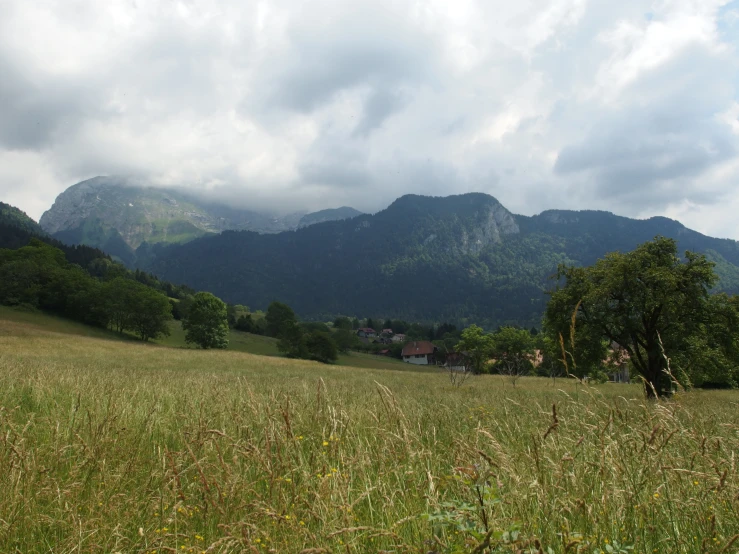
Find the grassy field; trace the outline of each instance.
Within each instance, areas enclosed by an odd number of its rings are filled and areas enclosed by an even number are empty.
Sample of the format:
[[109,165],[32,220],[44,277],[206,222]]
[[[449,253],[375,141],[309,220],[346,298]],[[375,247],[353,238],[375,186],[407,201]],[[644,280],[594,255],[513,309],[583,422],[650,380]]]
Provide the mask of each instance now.
[[521,378],[516,387],[499,377],[480,377],[454,389],[443,374],[342,367],[234,352],[187,350],[113,339],[108,334],[51,318],[0,311],[0,552],[32,553],[113,552],[284,552],[289,553],[436,552],[736,552],[739,548],[739,483],[736,458],[739,453],[739,394],[732,391],[690,392],[669,402],[646,403],[638,385],[583,386],[570,381]]

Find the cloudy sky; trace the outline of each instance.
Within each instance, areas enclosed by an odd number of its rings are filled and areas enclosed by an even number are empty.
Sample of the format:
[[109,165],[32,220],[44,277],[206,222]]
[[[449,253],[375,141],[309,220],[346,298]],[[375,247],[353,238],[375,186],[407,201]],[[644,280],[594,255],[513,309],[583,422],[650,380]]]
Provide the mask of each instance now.
[[95,175],[135,175],[159,184],[193,187],[245,206],[284,211],[349,205],[374,212],[404,193],[443,195],[472,191],[491,193],[515,213],[532,214],[548,208],[605,209],[635,218],[664,214],[708,234],[739,239],[739,1],[715,0],[293,0],[0,0],[0,198],[38,218],[64,188]]

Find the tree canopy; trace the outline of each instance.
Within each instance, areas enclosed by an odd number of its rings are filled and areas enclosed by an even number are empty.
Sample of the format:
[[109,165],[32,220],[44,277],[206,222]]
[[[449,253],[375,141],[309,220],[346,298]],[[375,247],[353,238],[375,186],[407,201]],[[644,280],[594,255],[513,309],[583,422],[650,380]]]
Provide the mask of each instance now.
[[590,368],[601,365],[607,357],[609,348],[621,348],[628,354],[631,366],[644,378],[648,397],[666,395],[676,383],[688,386],[710,380],[734,384],[737,364],[737,300],[724,295],[709,296],[709,290],[717,280],[712,263],[704,256],[688,251],[682,260],[677,254],[677,245],[673,239],[657,237],[627,253],[613,252],[589,267],[560,266],[557,275],[564,282],[553,291],[545,315],[545,326],[548,334],[560,342],[568,365],[580,376]]
[[494,359],[494,371],[515,378],[528,373],[533,367],[533,357],[535,349],[534,339],[528,330],[506,326],[499,329],[493,334],[492,349],[491,354]]
[[269,336],[275,337],[279,337],[286,332],[292,331],[291,326],[297,324],[297,319],[294,312],[290,306],[280,302],[274,301],[269,304],[265,317],[266,325],[266,331]]
[[485,371],[485,367],[490,358],[494,345],[493,337],[489,334],[485,334],[482,328],[476,325],[472,325],[465,329],[462,333],[460,342],[456,346],[457,352],[464,352],[471,359],[474,373],[481,373]]
[[182,322],[182,326],[186,333],[185,342],[196,344],[203,349],[214,348],[226,348],[228,344],[228,336],[229,330],[226,304],[221,300],[209,292],[199,292],[194,297]]

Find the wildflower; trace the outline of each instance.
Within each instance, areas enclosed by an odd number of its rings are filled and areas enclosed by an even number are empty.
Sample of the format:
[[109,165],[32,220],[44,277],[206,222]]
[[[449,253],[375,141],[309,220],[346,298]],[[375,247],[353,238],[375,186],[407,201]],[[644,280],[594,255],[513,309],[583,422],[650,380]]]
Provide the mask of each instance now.
[[699,485],[699,482],[698,481],[693,481],[693,485],[697,485],[695,486]]
[[656,499],[659,498],[660,494],[659,496],[659,493],[654,493],[653,497]]
[[327,441],[323,441],[323,443],[322,443],[324,447],[328,446],[329,444],[329,442]]
[[201,535],[197,534],[195,535],[195,539],[199,541],[203,541],[204,539]]
[[290,520],[290,515],[286,515],[285,518],[286,520]]
[[304,526],[305,524],[305,522],[301,520],[299,523],[299,525]]

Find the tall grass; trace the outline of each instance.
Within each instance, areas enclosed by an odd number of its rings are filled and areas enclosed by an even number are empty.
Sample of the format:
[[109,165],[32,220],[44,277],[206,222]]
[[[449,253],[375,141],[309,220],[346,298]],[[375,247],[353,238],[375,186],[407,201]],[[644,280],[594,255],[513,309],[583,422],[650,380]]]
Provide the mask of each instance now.
[[739,488],[736,461],[739,445],[738,394],[730,391],[689,393],[667,403],[645,402],[640,385],[587,386],[564,380],[521,379],[515,388],[495,377],[480,377],[456,389],[443,374],[363,370],[229,352],[180,350],[59,333],[36,323],[0,320],[0,552],[305,552],[470,552],[474,551],[595,552],[737,552]]

